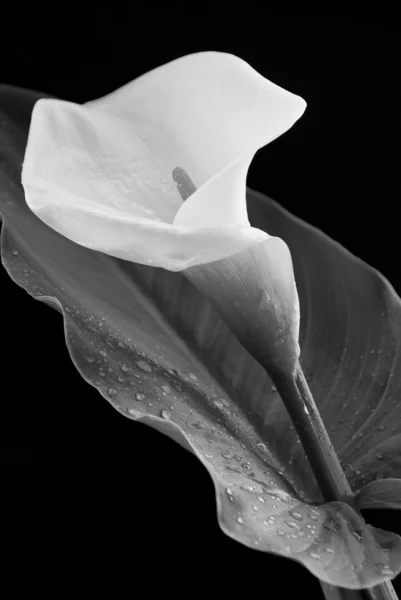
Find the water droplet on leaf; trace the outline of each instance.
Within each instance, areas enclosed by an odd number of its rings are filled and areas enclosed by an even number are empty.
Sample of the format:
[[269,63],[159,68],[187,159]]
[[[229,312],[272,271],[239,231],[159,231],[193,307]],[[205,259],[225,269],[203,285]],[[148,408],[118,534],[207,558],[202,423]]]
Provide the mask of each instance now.
[[293,529],[297,529],[298,530],[300,529],[300,525],[297,523],[293,521],[286,521],[285,519],[284,523],[289,527]]
[[142,416],[140,412],[135,409],[131,408],[132,409],[128,409],[128,412],[131,416],[138,417]]
[[139,360],[141,361],[136,361],[136,364],[140,370],[151,373],[153,369],[152,369],[151,365],[149,365],[146,361]]
[[226,451],[223,451],[221,454],[223,458],[228,459],[232,459],[233,457],[233,456],[230,452]]

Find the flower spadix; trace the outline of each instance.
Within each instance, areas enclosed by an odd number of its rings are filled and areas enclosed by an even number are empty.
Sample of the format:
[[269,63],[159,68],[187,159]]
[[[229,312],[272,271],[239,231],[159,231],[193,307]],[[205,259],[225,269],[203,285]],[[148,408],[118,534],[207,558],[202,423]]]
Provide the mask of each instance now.
[[[78,244],[120,258],[173,271],[182,271],[207,293],[207,279],[214,280],[215,294],[222,294],[216,283],[225,281],[231,290],[235,279],[260,313],[269,312],[275,304],[296,306],[298,302],[290,253],[285,243],[250,225],[246,207],[246,176],[251,161],[256,151],[288,130],[304,112],[306,104],[303,99],[277,86],[263,77],[244,61],[232,55],[218,52],[203,52],[179,58],[140,77],[108,95],[82,105],[55,99],[40,99],[33,110],[22,172],[22,181],[28,206],[47,225]],[[245,273],[261,283],[250,291]],[[266,276],[275,282],[275,293],[266,289]],[[246,317],[246,305],[237,298],[237,310]],[[219,276],[218,262],[232,257]]]

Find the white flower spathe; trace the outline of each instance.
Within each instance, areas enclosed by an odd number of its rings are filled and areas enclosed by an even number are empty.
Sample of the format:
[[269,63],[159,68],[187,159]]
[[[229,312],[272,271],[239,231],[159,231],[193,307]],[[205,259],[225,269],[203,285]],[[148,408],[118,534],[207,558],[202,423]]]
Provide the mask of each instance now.
[[[267,80],[240,58],[221,52],[201,52],[180,58],[151,71],[104,97],[81,105],[60,100],[42,99],[37,102],[33,111],[22,171],[22,182],[28,207],[46,224],[76,243],[126,260],[176,271],[222,259],[257,245],[271,237],[266,232],[250,226],[246,208],[246,175],[255,152],[288,130],[307,108],[304,100]],[[177,166],[185,170],[197,190],[183,203],[171,173]]]

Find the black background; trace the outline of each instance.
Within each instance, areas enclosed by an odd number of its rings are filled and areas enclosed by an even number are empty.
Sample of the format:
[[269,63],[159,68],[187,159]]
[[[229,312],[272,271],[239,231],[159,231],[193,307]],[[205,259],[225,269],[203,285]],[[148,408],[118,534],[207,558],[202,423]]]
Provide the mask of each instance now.
[[[51,574],[77,582],[85,576],[95,581],[106,576],[118,577],[136,595],[141,584],[147,593],[237,595],[291,598],[298,593],[322,598],[318,581],[299,563],[252,550],[226,537],[218,528],[213,483],[200,462],[170,439],[145,425],[135,424],[118,414],[75,370],[64,343],[62,316],[44,304],[33,300],[1,270],[2,366],[0,465],[2,489],[0,499],[0,550],[7,559],[7,570],[31,571],[46,581]],[[142,44],[122,32],[116,15],[110,28],[110,14],[99,14],[85,32],[75,26],[47,27],[45,22],[32,24],[21,18],[0,42],[4,59],[0,67],[0,82],[32,89],[80,103],[102,96],[149,70],[185,54],[205,50],[219,50],[236,54],[273,82],[305,98],[308,104],[305,114],[290,131],[257,153],[249,171],[248,186],[274,198],[296,215],[318,227],[383,273],[401,294],[399,166],[399,93],[397,46],[391,33],[366,41],[345,43],[340,34],[331,45],[282,44],[238,46],[214,40],[149,43]],[[369,523],[401,533],[400,512],[363,511]],[[401,576],[394,583],[401,597]]]

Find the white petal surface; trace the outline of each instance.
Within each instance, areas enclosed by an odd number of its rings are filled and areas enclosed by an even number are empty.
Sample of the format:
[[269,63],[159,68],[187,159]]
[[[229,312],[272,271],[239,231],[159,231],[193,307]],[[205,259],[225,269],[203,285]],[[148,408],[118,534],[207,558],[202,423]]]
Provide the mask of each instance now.
[[139,118],[157,127],[160,142],[167,140],[176,146],[175,166],[180,165],[189,175],[197,188],[243,154],[254,152],[287,131],[304,112],[307,104],[302,98],[287,91],[271,82],[262,76],[243,60],[230,54],[215,52],[202,52],[185,56],[151,71],[110,94],[85,105],[109,111],[130,123]]
[[[266,239],[267,234],[248,225],[245,194],[246,174],[254,153],[261,147],[286,131],[302,114],[306,105],[302,99],[269,82],[242,60],[232,55],[215,52],[204,52],[183,57],[148,73],[103,98],[81,105],[56,100],[42,99],[34,107],[22,175],[28,206],[47,224],[75,242],[132,261],[177,270],[229,256]],[[170,173],[178,166],[185,170],[198,190],[183,203]]]

